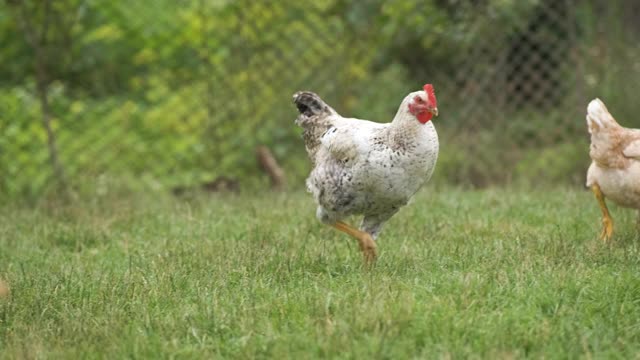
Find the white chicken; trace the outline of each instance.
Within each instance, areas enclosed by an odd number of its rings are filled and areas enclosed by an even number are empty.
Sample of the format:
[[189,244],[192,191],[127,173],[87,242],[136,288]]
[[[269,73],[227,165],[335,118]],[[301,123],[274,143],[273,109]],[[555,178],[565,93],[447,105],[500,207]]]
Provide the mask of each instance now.
[[[439,146],[437,133],[431,121],[432,117],[438,115],[437,103],[432,84],[426,84],[422,91],[412,92],[404,98],[392,122],[385,124],[351,118],[344,118],[314,93],[305,91],[294,94],[293,99],[300,113],[295,123],[303,128],[303,137],[308,154],[313,164],[313,168],[307,180],[307,188],[312,193],[317,204],[316,216],[321,221],[356,238],[367,262],[374,260],[376,256],[376,239],[385,223],[430,179],[437,161]],[[354,228],[341,220],[350,215],[364,215],[360,228]]]
[[598,99],[594,99],[589,104],[587,110],[587,122],[588,130],[591,135],[590,155],[592,163],[588,170],[586,185],[592,189],[599,203],[603,217],[603,229],[601,235],[601,239],[606,242],[611,239],[613,232],[613,222],[605,202],[605,197],[624,207],[638,209],[638,217],[637,226],[640,231],[640,130],[625,128],[619,125],[607,109],[604,103]]

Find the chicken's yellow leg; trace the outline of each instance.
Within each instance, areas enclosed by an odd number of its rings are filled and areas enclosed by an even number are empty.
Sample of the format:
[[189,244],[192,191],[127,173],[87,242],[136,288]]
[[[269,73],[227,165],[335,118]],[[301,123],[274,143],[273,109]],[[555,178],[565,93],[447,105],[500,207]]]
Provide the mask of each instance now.
[[358,240],[360,248],[364,256],[367,263],[373,262],[376,258],[376,245],[371,235],[366,232],[357,229],[341,221],[338,221],[331,225],[338,230],[343,232],[353,237]]
[[602,217],[603,228],[600,237],[602,241],[607,242],[611,239],[613,232],[613,221],[607,208],[604,196],[598,184],[594,184],[591,188],[597,199],[602,212],[603,218]]

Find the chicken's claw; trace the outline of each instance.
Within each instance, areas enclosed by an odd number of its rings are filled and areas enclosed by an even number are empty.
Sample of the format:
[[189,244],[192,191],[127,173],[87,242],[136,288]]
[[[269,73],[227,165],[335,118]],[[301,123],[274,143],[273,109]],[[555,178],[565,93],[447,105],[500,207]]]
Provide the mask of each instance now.
[[613,222],[611,218],[612,217],[603,217],[602,221],[603,227],[600,237],[601,240],[605,243],[609,243],[612,237],[613,231]]
[[338,230],[343,232],[353,237],[358,241],[360,249],[363,254],[366,265],[371,265],[375,262],[377,255],[376,246],[375,242],[370,234],[366,232],[357,229],[341,221],[338,221],[331,225]]
[[367,265],[371,265],[376,262],[377,254],[377,247],[372,237],[367,233],[363,233],[362,237],[358,239],[360,247],[364,257],[365,262]]

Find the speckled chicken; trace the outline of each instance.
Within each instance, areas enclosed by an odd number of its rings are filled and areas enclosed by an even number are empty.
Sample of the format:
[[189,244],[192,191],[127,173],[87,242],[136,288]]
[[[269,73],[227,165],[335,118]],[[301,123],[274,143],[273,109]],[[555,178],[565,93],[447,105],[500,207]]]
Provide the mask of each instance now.
[[[431,121],[432,117],[438,115],[437,103],[432,85],[426,84],[422,91],[412,92],[404,98],[392,122],[386,124],[351,118],[344,118],[314,93],[305,91],[294,94],[294,101],[300,113],[296,121],[303,129],[303,137],[313,168],[307,180],[307,187],[318,205],[316,215],[319,220],[357,239],[367,262],[376,258],[376,246],[375,241],[383,226],[431,177],[438,157],[439,146],[437,133]],[[364,215],[359,229],[352,227],[341,220],[350,215]]]
[[587,111],[587,120],[588,130],[591,135],[590,155],[592,163],[588,170],[586,185],[592,189],[601,207],[603,218],[603,229],[600,238],[607,243],[611,239],[613,232],[613,222],[605,202],[605,197],[623,207],[638,209],[638,227],[640,231],[640,130],[625,128],[619,125],[607,109],[604,103],[600,99],[595,99],[589,103]]

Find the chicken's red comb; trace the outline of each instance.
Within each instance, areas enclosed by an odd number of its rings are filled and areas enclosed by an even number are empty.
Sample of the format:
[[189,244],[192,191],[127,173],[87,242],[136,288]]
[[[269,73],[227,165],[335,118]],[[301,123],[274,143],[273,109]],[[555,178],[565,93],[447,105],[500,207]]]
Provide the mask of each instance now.
[[433,85],[429,84],[425,84],[423,88],[424,90],[427,94],[429,102],[433,105],[431,106],[437,107],[437,102],[434,90]]

